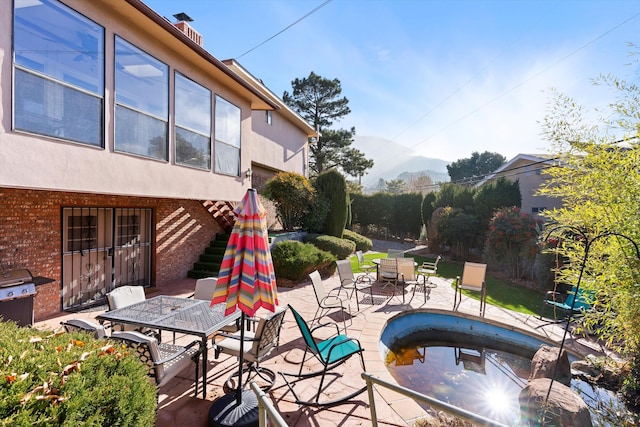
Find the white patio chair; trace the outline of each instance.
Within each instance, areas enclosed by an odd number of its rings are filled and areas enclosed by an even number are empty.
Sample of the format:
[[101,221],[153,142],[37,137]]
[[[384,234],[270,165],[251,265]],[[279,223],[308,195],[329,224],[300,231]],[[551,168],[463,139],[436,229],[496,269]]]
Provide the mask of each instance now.
[[338,260],[336,263],[340,281],[341,288],[345,290],[349,296],[349,300],[355,293],[357,305],[357,309],[359,312],[359,304],[358,291],[363,292],[367,287],[370,291],[371,300],[373,304],[372,284],[373,286],[372,280],[366,281],[362,281],[355,277],[349,260]]
[[345,334],[347,330],[345,310],[350,313],[350,308],[348,304],[348,295],[344,297],[339,296],[342,289],[338,288],[337,295],[331,295],[326,292],[323,285],[321,277],[317,270],[310,273],[309,276],[311,279],[318,306],[313,321],[317,321],[325,315],[329,314],[330,311],[334,309],[340,309],[342,313]]

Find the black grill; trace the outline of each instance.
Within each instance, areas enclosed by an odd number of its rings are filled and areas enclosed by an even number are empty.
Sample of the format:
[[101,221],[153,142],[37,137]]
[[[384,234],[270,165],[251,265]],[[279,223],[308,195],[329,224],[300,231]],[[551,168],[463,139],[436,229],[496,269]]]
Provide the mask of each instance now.
[[36,290],[31,273],[26,269],[17,269],[3,272],[0,276],[0,315],[4,321],[14,321],[20,326],[28,326],[32,325],[34,320],[33,303],[36,294]]

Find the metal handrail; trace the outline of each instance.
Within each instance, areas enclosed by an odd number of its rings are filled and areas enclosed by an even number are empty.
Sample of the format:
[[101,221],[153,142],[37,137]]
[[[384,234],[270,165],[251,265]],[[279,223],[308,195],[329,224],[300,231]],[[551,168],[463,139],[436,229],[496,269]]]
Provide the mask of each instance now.
[[250,381],[250,387],[256,395],[258,400],[258,405],[259,427],[267,427],[267,415],[275,427],[287,427],[287,423],[285,421],[272,404],[268,397],[258,385],[254,381]]
[[466,421],[482,426],[497,427],[509,427],[504,424],[498,422],[470,412],[461,408],[452,405],[401,386],[386,381],[364,371],[361,376],[365,381],[367,385],[368,394],[371,413],[371,417],[372,427],[377,427],[377,417],[375,405],[375,400],[373,390],[373,384],[377,384],[415,400],[425,403],[436,409],[444,411]]

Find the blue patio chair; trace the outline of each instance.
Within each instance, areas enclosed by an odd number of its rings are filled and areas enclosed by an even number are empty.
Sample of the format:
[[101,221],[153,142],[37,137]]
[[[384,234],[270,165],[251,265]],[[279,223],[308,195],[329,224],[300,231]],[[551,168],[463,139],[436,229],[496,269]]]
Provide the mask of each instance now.
[[549,291],[545,294],[539,318],[542,319],[546,307],[549,306],[562,310],[564,314],[563,318],[566,319],[575,314],[582,314],[591,309],[593,303],[594,295],[594,291],[587,291],[579,288],[576,296],[576,287],[574,286],[570,292],[566,294],[561,293],[561,292]]
[[[320,402],[320,396],[323,390],[324,381],[327,373],[348,360],[351,356],[359,355],[363,371],[366,371],[362,348],[358,340],[339,334],[339,329],[336,323],[320,324],[310,330],[307,323],[290,304],[289,307],[301,332],[305,345],[305,349],[298,374],[279,372],[292,393],[297,404],[309,406],[322,407],[334,405],[351,399],[367,389],[366,385],[350,394],[328,401]],[[321,376],[317,392],[311,401],[301,400],[294,390],[287,377],[299,379]],[[323,369],[308,373],[302,373],[306,361],[307,353],[311,353],[321,364]],[[330,338],[323,340],[314,338],[313,333],[321,327],[335,327],[336,331]]]

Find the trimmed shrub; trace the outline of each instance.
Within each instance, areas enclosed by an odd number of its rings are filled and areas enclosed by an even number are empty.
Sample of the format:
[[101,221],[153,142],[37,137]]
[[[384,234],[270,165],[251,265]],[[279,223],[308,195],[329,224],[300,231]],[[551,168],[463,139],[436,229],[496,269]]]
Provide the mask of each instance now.
[[19,327],[13,322],[0,322],[0,358],[3,362],[0,380],[0,426],[15,426],[51,425],[64,426],[152,426],[155,421],[157,402],[156,390],[147,377],[147,368],[141,364],[137,356],[123,352],[103,341],[94,339],[91,335],[79,332],[69,333],[59,333]]
[[276,277],[290,280],[298,282],[311,272],[315,270],[325,270],[328,268],[335,268],[336,257],[329,252],[321,250],[312,244],[299,242],[299,241],[288,240],[286,241],[278,242],[271,251]]
[[350,240],[340,238],[333,236],[325,235],[321,235],[309,241],[309,242],[321,250],[329,252],[340,260],[345,259],[350,255],[355,252],[356,243]]
[[324,232],[329,235],[341,238],[347,222],[347,207],[349,203],[346,182],[342,174],[334,169],[330,169],[318,175],[315,180],[314,185],[318,193],[323,195],[330,201],[330,209],[326,218]]
[[343,233],[343,239],[346,239],[352,241],[356,244],[355,250],[360,250],[366,252],[372,249],[373,245],[372,241],[368,238],[357,233],[353,231],[345,229]]

